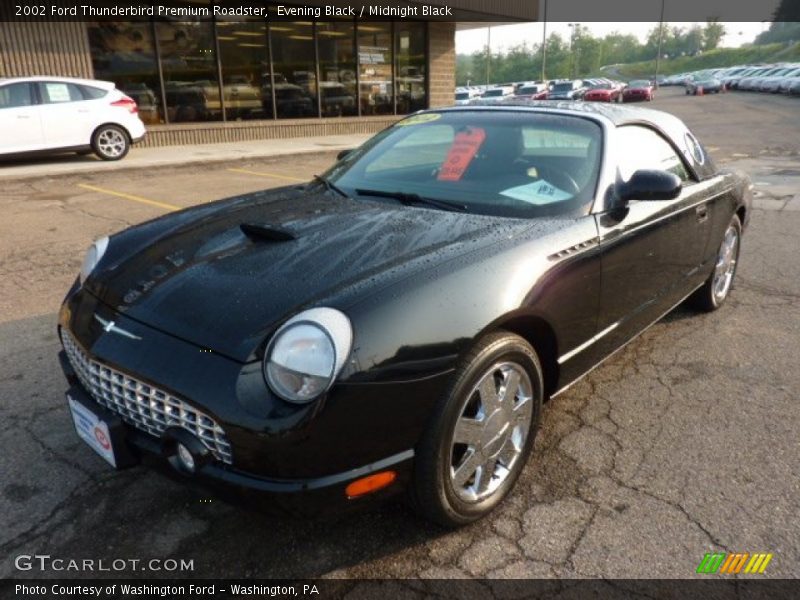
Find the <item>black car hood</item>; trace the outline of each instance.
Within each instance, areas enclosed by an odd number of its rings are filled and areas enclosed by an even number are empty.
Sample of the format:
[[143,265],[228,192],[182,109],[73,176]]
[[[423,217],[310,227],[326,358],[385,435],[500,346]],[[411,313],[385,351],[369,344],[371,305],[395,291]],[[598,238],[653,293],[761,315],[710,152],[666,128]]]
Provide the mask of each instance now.
[[109,251],[86,284],[86,289],[111,307],[143,323],[239,361],[249,361],[273,328],[293,313],[323,301],[337,307],[337,293],[347,290],[352,298],[353,286],[360,286],[360,297],[458,254],[486,246],[530,228],[530,221],[450,212],[374,201],[347,199],[326,191],[284,190],[254,194],[164,217],[165,225],[157,229],[158,220],[142,226],[144,231],[158,231],[151,236],[133,232],[127,250],[125,233],[112,239]]

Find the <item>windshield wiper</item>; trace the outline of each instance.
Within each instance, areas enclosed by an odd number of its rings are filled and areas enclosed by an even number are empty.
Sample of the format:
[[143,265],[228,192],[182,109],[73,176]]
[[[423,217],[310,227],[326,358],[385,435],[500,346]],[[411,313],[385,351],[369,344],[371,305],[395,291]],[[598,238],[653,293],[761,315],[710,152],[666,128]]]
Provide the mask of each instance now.
[[331,182],[323,176],[319,175],[314,175],[313,179],[323,184],[327,189],[335,192],[344,197],[349,197],[347,193]]
[[430,206],[449,211],[463,212],[467,212],[468,208],[466,205],[452,201],[425,197],[419,195],[415,193],[398,192],[389,192],[380,190],[356,189],[357,195],[364,195],[396,199],[405,205],[421,204]]

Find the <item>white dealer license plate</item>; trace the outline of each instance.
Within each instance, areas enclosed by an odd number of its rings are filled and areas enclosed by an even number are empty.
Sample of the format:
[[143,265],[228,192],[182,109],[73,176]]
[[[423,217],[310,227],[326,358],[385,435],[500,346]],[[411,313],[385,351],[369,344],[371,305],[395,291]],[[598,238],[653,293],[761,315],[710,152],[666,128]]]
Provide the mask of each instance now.
[[72,398],[67,393],[67,398],[77,434],[85,442],[98,454],[112,466],[117,467],[113,446],[108,426],[105,422],[82,404]]

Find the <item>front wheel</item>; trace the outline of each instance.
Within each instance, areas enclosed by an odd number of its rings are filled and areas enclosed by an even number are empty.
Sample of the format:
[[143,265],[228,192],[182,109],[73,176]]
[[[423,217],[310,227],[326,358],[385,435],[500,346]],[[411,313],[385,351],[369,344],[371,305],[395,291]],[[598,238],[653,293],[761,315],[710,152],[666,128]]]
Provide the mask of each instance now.
[[694,295],[694,303],[699,309],[710,312],[719,309],[729,295],[736,272],[739,257],[742,227],[738,216],[734,215],[726,231],[718,251],[714,270],[704,284]]
[[126,132],[121,128],[115,125],[103,125],[96,130],[92,138],[92,149],[98,157],[104,160],[111,161],[120,160],[129,152],[130,146],[130,141]]
[[479,519],[493,510],[511,491],[525,464],[537,431],[543,398],[543,379],[541,367],[535,351],[524,339],[508,332],[498,332],[481,339],[465,358],[456,373],[448,394],[438,408],[416,450],[414,480],[411,491],[412,501],[418,512],[437,523],[451,527],[464,525]]

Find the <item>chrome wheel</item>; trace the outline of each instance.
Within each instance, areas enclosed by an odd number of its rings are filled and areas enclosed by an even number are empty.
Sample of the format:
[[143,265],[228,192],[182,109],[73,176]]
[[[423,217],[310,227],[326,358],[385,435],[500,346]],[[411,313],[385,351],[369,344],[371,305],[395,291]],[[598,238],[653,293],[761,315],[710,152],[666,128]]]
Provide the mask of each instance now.
[[712,291],[714,299],[717,304],[721,303],[726,297],[730,289],[735,272],[738,257],[739,237],[739,232],[737,228],[730,225],[726,232],[717,257],[712,286]]
[[465,502],[474,503],[481,501],[492,495],[512,473],[522,454],[531,425],[533,404],[531,379],[523,367],[513,362],[501,362],[494,365],[484,373],[468,395],[459,413],[450,441],[450,482],[457,497]]
[[101,130],[97,136],[96,145],[99,151],[104,155],[110,158],[115,158],[123,155],[127,147],[127,140],[122,132],[115,129],[110,128]]

